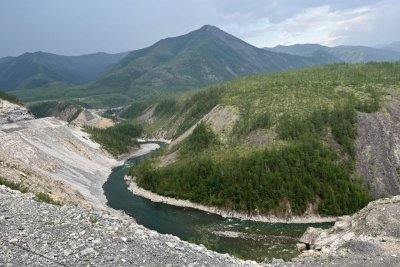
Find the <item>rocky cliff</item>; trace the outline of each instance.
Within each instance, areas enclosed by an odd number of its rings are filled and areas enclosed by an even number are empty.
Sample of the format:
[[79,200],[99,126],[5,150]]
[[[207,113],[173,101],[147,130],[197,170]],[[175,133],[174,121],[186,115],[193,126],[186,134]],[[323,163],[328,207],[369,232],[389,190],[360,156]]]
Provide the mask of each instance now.
[[395,197],[382,199],[370,203],[368,206],[351,216],[342,217],[332,228],[326,230],[314,228],[309,228],[300,239],[299,249],[306,251],[295,261],[298,265],[313,266],[400,266],[400,195]]
[[373,113],[358,113],[358,120],[357,157],[357,172],[363,176],[368,184],[371,192],[375,198],[392,196],[400,194],[400,97],[397,91],[391,90],[387,90],[387,98],[381,111]]

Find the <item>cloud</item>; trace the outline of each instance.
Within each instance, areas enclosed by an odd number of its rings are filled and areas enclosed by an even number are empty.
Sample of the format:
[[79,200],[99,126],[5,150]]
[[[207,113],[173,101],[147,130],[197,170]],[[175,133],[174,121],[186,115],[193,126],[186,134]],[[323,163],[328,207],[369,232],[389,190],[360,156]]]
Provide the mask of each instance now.
[[298,43],[322,43],[327,45],[350,44],[372,45],[400,40],[400,31],[396,28],[400,23],[400,5],[398,0],[359,0],[355,1],[343,0],[223,0],[193,0],[189,1],[177,0],[84,0],[55,1],[51,0],[0,0],[0,36],[7,36],[0,41],[0,56],[16,55],[29,51],[44,51],[72,55],[101,51],[110,52],[118,52],[143,48],[152,44],[160,39],[184,34],[200,27],[205,24],[212,24],[246,41],[259,47]]
[[379,43],[388,43],[394,40],[400,39],[399,32],[396,25],[400,25],[400,18],[398,15],[400,11],[400,5],[394,0],[385,0],[375,4],[347,9],[334,9],[329,5],[307,8],[302,12],[296,14],[278,23],[273,23],[267,18],[259,19],[241,30],[240,36],[247,41],[260,47],[269,46],[274,46],[280,44],[288,45],[298,43],[318,43],[330,46],[346,44],[357,45],[374,45],[379,38]]

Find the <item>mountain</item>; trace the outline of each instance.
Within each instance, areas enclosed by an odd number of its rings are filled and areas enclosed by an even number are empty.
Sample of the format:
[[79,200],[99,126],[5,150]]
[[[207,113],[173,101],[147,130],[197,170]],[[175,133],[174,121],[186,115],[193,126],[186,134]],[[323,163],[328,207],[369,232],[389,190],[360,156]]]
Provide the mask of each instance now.
[[251,74],[268,73],[289,70],[317,64],[313,59],[270,52],[253,46],[213,26],[206,25],[199,29],[182,36],[164,39],[147,48],[131,52],[108,72],[95,82],[85,89],[92,93],[100,92],[105,93],[112,93],[117,92],[127,94],[134,98],[138,98],[142,95],[160,95],[169,93],[173,91],[185,91],[190,89],[220,82]]
[[17,57],[6,57],[0,59],[0,90],[7,91],[11,91],[19,89],[32,89],[44,86],[57,82],[74,85],[83,84],[94,80],[110,68],[114,64],[123,58],[127,53],[110,54],[100,53],[78,56],[63,56],[42,52],[37,52],[33,53],[26,53]]
[[399,52],[400,52],[400,41],[396,41],[398,42],[393,42],[389,44],[385,45],[382,45],[378,47],[382,49],[389,50]]
[[[400,60],[400,53],[367,47],[353,47],[343,46],[331,48],[319,45],[310,45],[280,46],[269,49],[263,49],[255,47],[225,32],[214,26],[207,25],[185,35],[163,39],[149,47],[131,52],[111,67],[96,80],[88,84],[72,87],[65,86],[65,83],[47,87],[41,86],[40,90],[26,90],[26,88],[38,87],[49,80],[37,78],[24,83],[15,94],[24,101],[29,102],[44,100],[75,99],[85,102],[94,107],[109,107],[125,105],[132,102],[194,89],[248,75],[269,73],[285,71],[310,66],[340,62],[391,61]],[[74,79],[67,79],[63,77],[52,78],[51,80],[63,81],[76,79],[76,75],[72,75]],[[5,58],[0,64],[7,64],[11,59]],[[72,84],[81,84],[90,79],[86,79]],[[20,75],[24,72],[16,70],[14,75]],[[64,70],[61,74],[66,75],[72,72]],[[71,74],[84,73],[77,70]],[[45,77],[53,77],[49,74]],[[47,71],[52,73],[51,68]]]
[[331,63],[345,62],[346,63],[363,63],[373,61],[379,62],[390,61],[400,61],[400,52],[386,50],[386,49],[366,47],[364,46],[343,46],[329,47],[316,44],[294,44],[296,45],[286,46],[279,45],[272,48],[264,48],[268,51],[283,53],[314,58],[316,60],[326,64]]

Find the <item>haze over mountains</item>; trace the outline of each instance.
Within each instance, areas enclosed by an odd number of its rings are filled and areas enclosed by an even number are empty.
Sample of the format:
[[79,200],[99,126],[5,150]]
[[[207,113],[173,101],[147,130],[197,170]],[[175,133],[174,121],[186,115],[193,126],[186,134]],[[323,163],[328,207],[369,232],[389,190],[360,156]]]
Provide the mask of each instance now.
[[386,45],[382,45],[377,48],[379,48],[400,52],[400,41],[396,42],[392,42],[392,43]]
[[44,86],[56,82],[63,82],[72,85],[80,85],[94,80],[109,69],[113,65],[123,58],[128,52],[119,53],[115,54],[99,53],[77,56],[64,56],[41,52],[26,53],[16,57],[6,57],[0,59],[0,90],[11,91],[19,89],[32,89]]
[[[386,46],[385,49],[367,47],[363,46],[343,46],[329,47],[317,44],[296,44],[289,46],[284,46],[280,45],[272,48],[265,48],[266,50],[276,52],[313,58],[320,61],[322,64],[337,63],[343,62],[346,63],[364,63],[374,61],[380,62],[385,61],[400,61],[400,52],[398,52],[394,49],[389,49],[390,45]],[[396,48],[395,43],[392,48]]]
[[359,63],[371,61],[400,61],[400,52],[395,51],[399,44],[394,43],[383,48],[376,48],[357,46],[348,46],[328,47],[316,44],[303,44],[262,49],[251,45],[213,26],[208,25],[184,35],[161,40],[150,47],[126,53],[111,54],[101,53],[79,56],[62,56],[41,52],[27,53],[17,57],[0,58],[0,90],[13,92],[25,102],[53,99],[77,98],[95,106],[111,106],[124,104],[134,100],[142,100],[150,97],[170,94],[175,92],[186,91],[212,84],[234,79],[246,75],[278,72],[316,65],[345,62],[346,63]]

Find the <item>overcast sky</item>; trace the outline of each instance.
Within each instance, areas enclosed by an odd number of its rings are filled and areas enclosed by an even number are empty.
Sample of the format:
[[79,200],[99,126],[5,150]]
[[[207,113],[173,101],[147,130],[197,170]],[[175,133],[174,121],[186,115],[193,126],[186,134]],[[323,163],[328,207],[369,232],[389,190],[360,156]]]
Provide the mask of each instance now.
[[0,0],[0,57],[20,55],[25,52],[43,51],[67,55],[77,55],[101,51],[113,53],[138,49],[148,46],[163,38],[185,34],[206,24],[214,25],[258,47],[273,46],[280,44],[287,45],[297,43],[319,43],[331,46],[343,44],[356,45],[378,45],[400,40],[400,0],[333,0],[327,1],[313,0],[107,0]]

